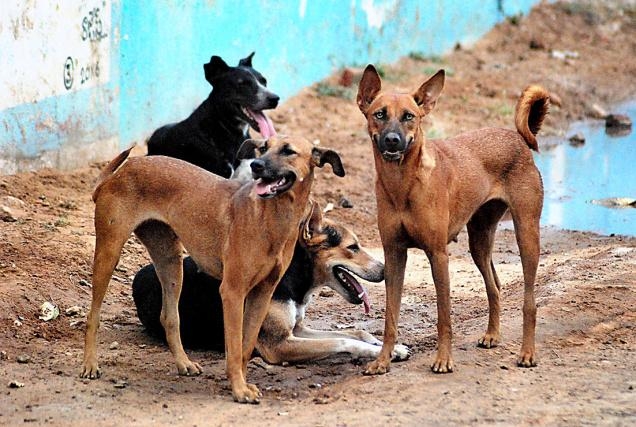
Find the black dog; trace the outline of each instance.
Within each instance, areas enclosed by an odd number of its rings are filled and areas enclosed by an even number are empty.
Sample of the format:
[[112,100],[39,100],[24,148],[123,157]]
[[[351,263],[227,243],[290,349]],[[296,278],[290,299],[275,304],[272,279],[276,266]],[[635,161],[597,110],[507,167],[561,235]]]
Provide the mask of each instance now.
[[266,138],[275,134],[273,126],[263,110],[276,108],[280,97],[267,89],[265,78],[252,67],[253,52],[248,56],[240,60],[237,67],[230,67],[219,56],[212,56],[209,63],[204,64],[205,78],[214,87],[207,99],[186,119],[180,122],[164,126],[156,130],[148,140],[148,155],[163,155],[182,159],[228,179],[237,165],[235,157],[239,147],[249,136],[249,126]]
[[[370,307],[366,291],[354,276],[373,281],[383,280],[383,264],[369,255],[360,244],[354,233],[340,224],[323,218],[318,208],[307,227],[299,238],[289,267],[275,290],[267,316],[261,327],[256,347],[257,352],[269,363],[295,362],[321,359],[335,354],[348,353],[355,358],[376,357],[381,349],[381,342],[370,334],[362,330],[328,331],[313,330],[304,325],[305,311],[311,300],[312,293],[322,286],[329,286],[352,304],[363,304],[367,312]],[[224,351],[224,328],[221,299],[219,293],[220,281],[200,272],[192,259],[188,257],[183,260],[183,285],[179,303],[180,329],[182,342],[186,347]],[[160,321],[162,302],[161,286],[153,265],[148,265],[138,272],[133,281],[133,296],[139,318],[150,335],[165,340],[165,333]],[[410,355],[406,346],[396,345],[393,356],[397,360],[404,360]]]

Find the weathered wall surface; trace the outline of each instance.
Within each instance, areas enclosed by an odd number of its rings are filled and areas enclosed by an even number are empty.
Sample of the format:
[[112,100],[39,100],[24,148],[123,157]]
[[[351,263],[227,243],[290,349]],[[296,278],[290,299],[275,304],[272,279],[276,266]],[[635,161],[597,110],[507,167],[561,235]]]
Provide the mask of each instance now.
[[459,2],[448,0],[412,1],[405,0],[295,1],[273,0],[166,0],[157,2],[133,0],[3,0],[0,10],[0,175],[41,167],[72,168],[109,157],[118,150],[135,142],[142,143],[158,125],[184,118],[206,97],[210,89],[203,77],[202,65],[215,53],[233,64],[255,50],[254,65],[268,77],[270,87],[284,98],[345,65],[361,65],[371,62],[392,62],[412,52],[428,55],[445,53],[458,42],[471,43],[507,15],[526,13],[537,0],[470,0]]

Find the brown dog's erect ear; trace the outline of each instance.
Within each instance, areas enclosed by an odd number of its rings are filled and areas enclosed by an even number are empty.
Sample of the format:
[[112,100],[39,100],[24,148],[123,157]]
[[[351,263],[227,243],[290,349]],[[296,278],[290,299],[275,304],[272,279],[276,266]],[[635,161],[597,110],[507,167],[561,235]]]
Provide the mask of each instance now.
[[381,89],[381,80],[377,71],[373,65],[369,64],[364,71],[362,78],[359,84],[357,99],[357,103],[361,111],[365,113]]
[[310,201],[311,207],[311,212],[308,217],[303,223],[301,234],[303,243],[307,244],[315,234],[321,230],[322,226],[322,214],[321,209],[318,203],[314,201]]
[[445,72],[443,68],[421,85],[419,89],[412,95],[415,101],[420,107],[424,114],[428,114],[434,107],[444,85],[445,76]]
[[217,56],[212,56],[209,63],[204,64],[204,68],[205,76],[206,80],[212,85],[214,80],[220,75],[226,72],[230,68],[221,57]]
[[242,143],[237,152],[236,157],[237,160],[248,159],[252,159],[256,157],[255,150],[263,145],[263,143],[266,141],[262,140],[247,139]]
[[317,147],[312,148],[312,156],[313,160],[318,167],[323,167],[325,163],[331,164],[334,174],[340,177],[345,177],[345,171],[343,166],[339,155],[334,151]]
[[240,59],[238,66],[252,67],[252,59],[255,53],[256,52],[252,52],[251,54],[246,57],[242,59]]

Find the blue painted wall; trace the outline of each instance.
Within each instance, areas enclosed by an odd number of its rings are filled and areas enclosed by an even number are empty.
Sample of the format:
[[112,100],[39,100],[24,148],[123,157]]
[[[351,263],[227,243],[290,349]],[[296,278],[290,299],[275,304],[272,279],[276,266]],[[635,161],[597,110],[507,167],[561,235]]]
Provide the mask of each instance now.
[[[271,0],[166,0],[162,2],[130,0],[99,0],[102,6],[109,2],[111,20],[109,80],[104,84],[19,105],[0,111],[0,173],[9,173],[38,166],[75,167],[97,158],[110,156],[114,150],[146,139],[155,127],[186,117],[206,96],[211,88],[203,78],[202,65],[215,53],[231,64],[255,50],[254,65],[267,76],[270,88],[285,98],[346,65],[363,65],[370,62],[390,63],[412,52],[428,55],[446,53],[457,43],[470,44],[508,15],[527,13],[536,0],[470,0],[459,2],[448,0],[408,1],[353,0],[295,1]],[[0,52],[13,47],[0,45]],[[73,0],[90,3],[97,0]]]

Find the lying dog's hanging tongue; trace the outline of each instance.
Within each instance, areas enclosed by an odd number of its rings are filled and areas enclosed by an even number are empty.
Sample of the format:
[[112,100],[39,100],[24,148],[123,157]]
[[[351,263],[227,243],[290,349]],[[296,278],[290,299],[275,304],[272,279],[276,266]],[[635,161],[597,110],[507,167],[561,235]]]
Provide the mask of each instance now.
[[251,115],[257,123],[259,128],[259,132],[263,138],[267,138],[277,135],[275,130],[272,122],[268,116],[262,111],[258,111],[248,110]]

